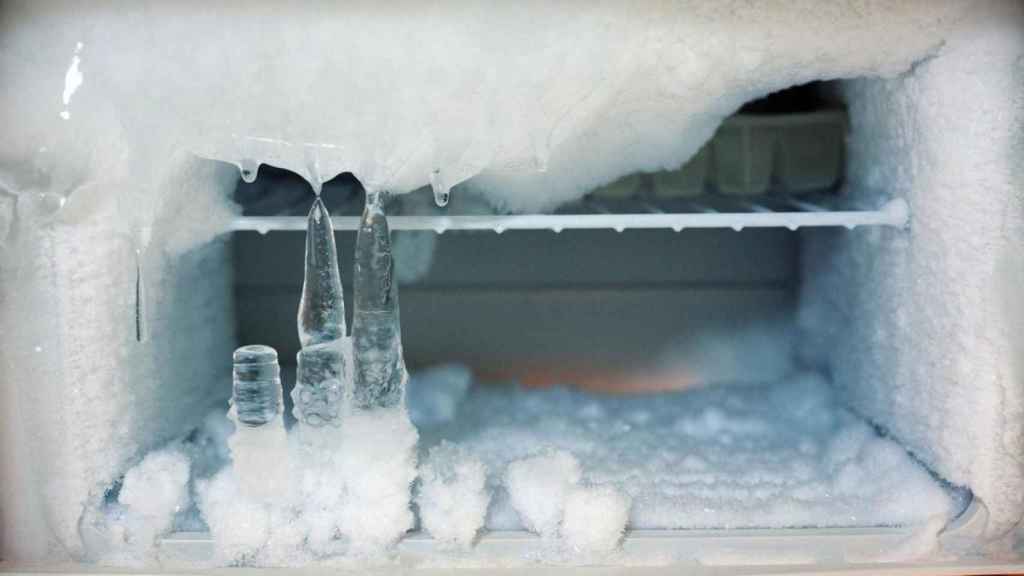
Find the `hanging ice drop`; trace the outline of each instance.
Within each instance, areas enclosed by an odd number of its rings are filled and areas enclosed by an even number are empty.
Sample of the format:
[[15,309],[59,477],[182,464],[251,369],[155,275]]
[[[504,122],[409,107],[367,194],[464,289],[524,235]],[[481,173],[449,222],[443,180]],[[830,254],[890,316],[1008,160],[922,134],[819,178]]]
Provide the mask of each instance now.
[[354,308],[352,333],[354,374],[353,407],[366,409],[399,406],[404,400],[404,390],[407,378],[402,352],[397,285],[394,280],[394,268],[388,226],[382,203],[382,193],[367,192],[366,201],[356,240],[354,275]]
[[343,338],[346,334],[344,303],[332,223],[328,212],[321,199],[317,196],[309,213],[307,225],[304,283],[298,311],[298,326],[300,343],[303,348],[315,344]]
[[437,169],[430,174],[429,179],[434,197],[435,203],[438,207],[445,207],[449,203],[450,195],[450,190],[445,184],[441,171]]

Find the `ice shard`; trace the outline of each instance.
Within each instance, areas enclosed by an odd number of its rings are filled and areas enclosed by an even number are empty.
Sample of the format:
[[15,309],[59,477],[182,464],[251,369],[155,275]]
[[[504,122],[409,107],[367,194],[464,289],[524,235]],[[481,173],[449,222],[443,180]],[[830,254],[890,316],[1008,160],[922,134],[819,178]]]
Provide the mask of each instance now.
[[295,417],[301,422],[313,426],[338,425],[345,394],[346,370],[346,335],[344,302],[333,229],[329,214],[321,199],[317,196],[308,216],[307,227],[304,284],[298,312],[298,329],[301,349],[297,356],[297,369],[296,386],[292,393]]
[[385,193],[368,192],[356,240],[354,275],[354,304],[352,337],[354,373],[353,406],[361,409],[384,408],[399,406],[404,402],[404,392],[407,376],[402,353],[397,285],[394,278],[394,262],[391,250],[389,230],[383,206]]

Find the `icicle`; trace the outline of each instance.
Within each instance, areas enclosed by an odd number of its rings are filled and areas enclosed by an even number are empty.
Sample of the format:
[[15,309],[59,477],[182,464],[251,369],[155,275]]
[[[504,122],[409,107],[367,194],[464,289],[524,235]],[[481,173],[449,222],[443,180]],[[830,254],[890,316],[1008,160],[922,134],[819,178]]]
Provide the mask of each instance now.
[[300,344],[304,347],[341,338],[346,335],[344,303],[333,228],[328,211],[319,197],[314,202],[307,219],[307,227],[304,284],[298,312],[298,325]]
[[402,356],[397,285],[394,279],[394,262],[392,256],[388,225],[382,204],[384,194],[367,192],[366,203],[357,235],[354,274],[354,307],[352,336],[354,373],[353,407],[365,409],[400,406],[404,401],[404,392],[407,376]]
[[135,248],[135,266],[136,270],[135,289],[135,333],[137,342],[143,342],[146,338],[145,315],[145,296],[143,274],[141,259],[141,249]]
[[297,356],[297,380],[292,395],[294,402],[294,414],[299,421],[310,426],[338,425],[344,398],[347,364],[345,358],[346,335],[344,302],[333,229],[329,214],[321,199],[316,197],[307,220],[307,228],[304,282],[298,315],[298,331],[302,348]]
[[449,203],[450,195],[450,188],[446,186],[440,171],[439,169],[435,169],[430,175],[429,180],[434,196],[435,204],[439,207],[444,207]]

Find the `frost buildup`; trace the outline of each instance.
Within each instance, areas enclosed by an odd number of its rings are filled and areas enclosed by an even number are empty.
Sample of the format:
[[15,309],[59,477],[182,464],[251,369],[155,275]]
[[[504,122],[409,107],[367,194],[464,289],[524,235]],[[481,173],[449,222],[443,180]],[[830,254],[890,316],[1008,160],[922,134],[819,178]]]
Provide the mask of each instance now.
[[326,424],[339,425],[344,398],[347,365],[344,345],[346,332],[344,302],[333,229],[329,214],[321,199],[317,196],[308,215],[303,289],[298,312],[298,327],[301,349],[297,356],[297,382],[293,394],[295,417],[304,424],[317,428]]
[[402,356],[397,285],[395,281],[389,230],[383,206],[386,194],[368,191],[356,242],[354,276],[354,307],[352,336],[354,352],[354,379],[353,406],[358,409],[390,408],[403,405],[407,374]]

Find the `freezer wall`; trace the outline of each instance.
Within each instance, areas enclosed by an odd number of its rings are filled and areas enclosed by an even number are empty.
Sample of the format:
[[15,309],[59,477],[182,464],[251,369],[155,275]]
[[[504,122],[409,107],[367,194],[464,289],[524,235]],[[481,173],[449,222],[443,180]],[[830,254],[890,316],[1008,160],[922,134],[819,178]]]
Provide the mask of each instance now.
[[896,79],[850,81],[844,87],[851,118],[849,177],[854,191],[866,197],[891,194],[908,200],[913,218],[909,230],[872,229],[807,232],[803,238],[803,281],[801,317],[809,358],[826,366],[855,409],[896,436],[945,479],[970,487],[991,513],[986,535],[995,539],[1019,522],[1024,508],[1024,478],[1022,474],[1024,373],[1024,122],[1024,4],[980,4],[979,15],[961,27],[937,55]]
[[[223,184],[229,191],[237,172],[215,163],[173,163],[177,176],[163,184],[171,201],[162,206],[151,233],[158,240],[146,244],[116,227],[116,215],[98,205],[69,224],[62,208],[51,214],[32,213],[34,193],[19,198],[16,226],[0,260],[0,514],[0,559],[81,557],[79,520],[86,507],[99,501],[121,473],[145,451],[185,431],[230,392],[230,357],[234,345],[229,248],[223,240],[192,247],[181,240],[199,236],[189,220],[217,220],[216,191]],[[142,299],[136,303],[137,262],[141,265]],[[142,342],[137,339],[136,306],[142,311]]]

